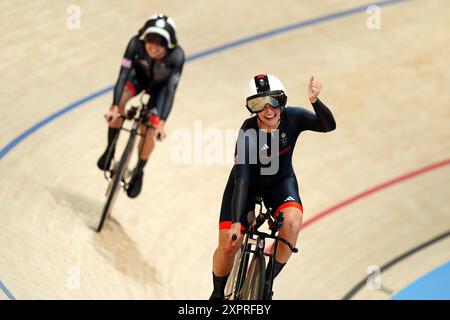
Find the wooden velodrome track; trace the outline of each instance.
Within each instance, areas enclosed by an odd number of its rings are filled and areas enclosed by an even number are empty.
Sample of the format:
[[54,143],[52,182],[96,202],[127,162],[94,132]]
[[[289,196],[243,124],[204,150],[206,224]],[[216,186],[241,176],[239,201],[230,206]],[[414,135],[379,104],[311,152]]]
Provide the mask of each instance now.
[[[188,1],[32,1],[0,2],[2,91],[0,102],[2,156],[0,166],[0,281],[16,299],[207,299],[211,290],[211,258],[217,243],[218,216],[222,194],[231,165],[232,151],[223,155],[227,162],[220,164],[177,164],[172,161],[171,154],[174,144],[170,136],[158,145],[146,169],[143,193],[132,201],[121,192],[113,214],[100,235],[91,230],[99,219],[107,184],[95,164],[106,144],[106,126],[102,115],[112,101],[111,91],[93,98],[24,136],[20,143],[7,145],[37,123],[65,107],[113,84],[116,79],[122,54],[128,41],[150,14],[161,11],[173,17],[177,24],[179,40],[188,56],[257,34],[316,18],[327,17],[291,30],[191,60],[186,64],[167,129],[169,134],[183,127],[193,133],[195,121],[201,121],[204,130],[238,128],[248,114],[243,106],[243,89],[248,78],[256,73],[267,72],[277,75],[286,85],[290,104],[307,106],[306,87],[308,77],[314,74],[323,84],[322,98],[333,110],[338,129],[330,134],[305,133],[300,138],[293,158],[306,214],[299,242],[300,254],[295,254],[275,284],[275,299],[340,299],[365,277],[370,264],[380,266],[450,229],[450,164],[450,93],[450,10],[448,0],[408,1],[387,4],[381,8],[381,30],[369,30],[366,25],[368,1]],[[382,290],[360,289],[352,298],[386,299],[422,275],[450,259],[450,236],[402,260],[382,274]],[[81,7],[81,30],[66,29],[67,7],[72,3]],[[434,164],[438,165],[408,176],[403,176]],[[73,285],[79,274],[80,286]],[[8,298],[0,290],[0,299]]]

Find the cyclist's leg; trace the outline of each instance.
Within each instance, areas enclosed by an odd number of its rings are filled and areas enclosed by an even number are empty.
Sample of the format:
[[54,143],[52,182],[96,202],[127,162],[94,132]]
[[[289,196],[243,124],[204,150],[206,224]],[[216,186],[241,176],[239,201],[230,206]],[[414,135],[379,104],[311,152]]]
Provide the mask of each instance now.
[[[287,207],[283,208],[284,222],[279,232],[279,236],[290,242],[294,246],[296,245],[302,222],[302,217],[303,215],[301,207],[297,206],[297,203],[292,203],[292,206]],[[292,252],[288,247],[280,242],[278,244],[276,260],[281,263],[286,263],[291,256]]]
[[[144,168],[147,163],[148,159],[153,151],[155,146],[155,131],[153,128],[149,128],[142,124],[139,129],[139,130],[142,135],[139,140],[138,151],[138,161],[136,166],[133,172],[133,176],[131,180],[127,191],[127,195],[132,198],[137,197],[139,194],[142,188]],[[149,92],[150,96],[149,104],[149,108],[152,109],[159,96],[159,90],[154,90]],[[145,80],[139,78],[139,83],[145,83]]]
[[[226,283],[233,266],[234,258],[242,243],[242,239],[233,242],[229,236],[228,231],[232,225],[231,212],[231,204],[234,187],[234,172],[232,171],[228,180],[224,193],[222,201],[221,212],[219,222],[219,242],[213,256],[213,278],[214,290],[211,298],[215,298],[218,299],[223,298]],[[241,219],[242,229],[244,230],[247,225],[246,219],[242,216]],[[250,207],[250,201],[248,205]]]
[[[303,211],[298,191],[297,179],[293,176],[283,180],[279,185],[273,186],[265,197],[266,206],[269,206],[276,209],[273,215],[277,216],[281,210],[283,212],[284,222],[279,232],[279,236],[285,239],[295,246],[297,242],[299,232],[302,220]],[[270,298],[271,294],[268,290],[270,285],[269,276],[274,268],[274,278],[279,274],[287,262],[292,253],[289,247],[279,241],[277,248],[277,254],[275,259],[271,260],[267,267],[266,274],[266,288],[265,290],[266,298]]]
[[231,271],[233,264],[235,255],[239,249],[242,243],[242,239],[233,242],[230,238],[228,232],[231,226],[231,221],[228,227],[228,221],[226,221],[218,228],[224,228],[219,230],[219,241],[218,246],[214,252],[213,261],[213,271],[216,276],[220,277],[229,275]]
[[[282,180],[280,184],[271,188],[268,199],[276,210],[273,215],[277,216],[281,210],[283,212],[284,222],[279,232],[279,236],[289,241],[292,245],[296,245],[302,221],[303,214],[303,210],[298,190],[297,181],[295,175]],[[287,262],[292,253],[289,247],[281,242],[278,243],[276,261],[283,264]]]
[[[107,145],[106,149],[100,158],[97,163],[98,167],[102,170],[106,170],[109,169],[110,164],[115,152],[115,144],[113,147],[112,145],[116,139],[116,136],[119,134],[123,119],[118,119],[108,124],[108,136]],[[124,113],[127,102],[135,95],[135,91],[133,86],[131,82],[127,82],[121,97],[119,105],[119,112]],[[112,150],[108,159],[108,150],[112,146]]]
[[[154,149],[155,145],[155,130],[152,128],[148,128],[145,126],[141,126],[140,131],[143,136],[140,140],[139,144],[138,155],[139,159],[146,160],[149,158]],[[150,99],[148,102],[148,107],[152,115],[149,120],[151,120],[154,112],[157,114],[157,110],[159,109],[159,105],[164,102],[164,95],[159,88],[148,91],[150,95]],[[154,124],[153,122],[150,124]]]
[[155,133],[154,129],[141,125],[140,128],[140,133],[144,136],[140,139],[139,143],[138,152],[139,159],[146,160],[148,160],[149,157],[153,151],[155,144],[155,138],[154,133]]
[[144,168],[147,162],[149,156],[153,150],[155,144],[154,140],[154,130],[145,126],[146,125],[141,125],[139,129],[140,133],[144,136],[140,138],[138,149],[138,161],[136,166],[133,172],[133,176],[130,182],[129,186],[127,190],[127,194],[130,198],[134,198],[138,196],[142,188],[143,180]]
[[[233,243],[228,232],[231,225],[231,221],[229,226],[220,225],[219,228],[224,228],[219,230],[219,242],[218,246],[215,251],[213,257],[213,292],[210,299],[223,299],[225,287],[229,276],[232,270],[233,265],[235,256],[239,249],[242,244],[242,238],[238,240]],[[224,223],[226,225],[229,223]]]

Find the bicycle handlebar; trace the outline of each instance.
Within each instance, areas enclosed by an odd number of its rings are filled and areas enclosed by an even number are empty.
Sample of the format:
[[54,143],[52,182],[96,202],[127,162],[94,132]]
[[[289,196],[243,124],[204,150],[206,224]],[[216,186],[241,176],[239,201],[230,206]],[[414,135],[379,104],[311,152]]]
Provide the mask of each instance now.
[[[133,107],[124,114],[120,114],[118,117],[118,119],[125,120],[134,120],[132,119],[138,120],[144,125],[148,127],[148,128],[152,128],[155,129],[155,127],[147,121],[143,121],[143,120],[139,118],[141,117],[137,118],[136,117],[138,107]],[[112,116],[107,118],[107,119],[109,123],[112,119]],[[121,129],[125,130],[126,131],[131,131],[122,127]]]
[[[265,238],[270,238],[277,239],[287,245],[293,253],[297,253],[298,252],[298,248],[294,247],[290,242],[283,238],[275,236],[270,235],[264,232],[258,232],[260,231],[252,232],[248,231],[244,230],[246,231],[241,231],[241,234],[249,234],[251,233],[256,235],[261,236]],[[236,241],[237,239],[237,237],[234,233],[231,238],[232,241]]]
[[[248,221],[251,224],[250,231],[245,230],[240,232],[243,234],[254,234],[264,238],[270,238],[282,241],[285,244],[289,247],[292,252],[297,253],[298,249],[293,246],[290,242],[278,236],[275,236],[275,234],[281,227],[283,223],[284,219],[283,215],[283,211],[280,211],[277,217],[273,221],[269,218],[272,216],[272,208],[267,208],[266,212],[262,212],[262,205],[263,199],[260,197],[256,197],[255,203],[261,206],[259,214],[253,222]],[[267,219],[269,222],[269,228],[273,231],[271,235],[267,233],[258,231],[258,229]],[[233,242],[237,240],[236,234],[232,234],[231,239]]]
[[279,240],[286,244],[287,246],[288,244],[288,246],[293,253],[297,253],[298,252],[298,248],[294,247],[290,242],[282,238],[279,238]]

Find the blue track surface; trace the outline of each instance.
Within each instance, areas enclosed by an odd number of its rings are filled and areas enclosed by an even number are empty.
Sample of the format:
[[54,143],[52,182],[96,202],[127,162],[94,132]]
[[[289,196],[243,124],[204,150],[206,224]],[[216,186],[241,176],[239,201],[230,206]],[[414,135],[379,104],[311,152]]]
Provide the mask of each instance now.
[[431,300],[429,299],[438,300],[450,300],[450,260],[447,263],[435,269],[417,280],[392,297],[393,300]]

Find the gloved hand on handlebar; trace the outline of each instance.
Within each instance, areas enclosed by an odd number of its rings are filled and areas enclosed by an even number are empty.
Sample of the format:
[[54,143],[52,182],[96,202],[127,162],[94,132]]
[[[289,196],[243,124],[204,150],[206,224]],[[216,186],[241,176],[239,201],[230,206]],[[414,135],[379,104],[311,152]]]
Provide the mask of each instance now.
[[105,113],[104,116],[109,125],[110,124],[116,121],[120,118],[119,107],[115,105],[113,105],[108,112]]

